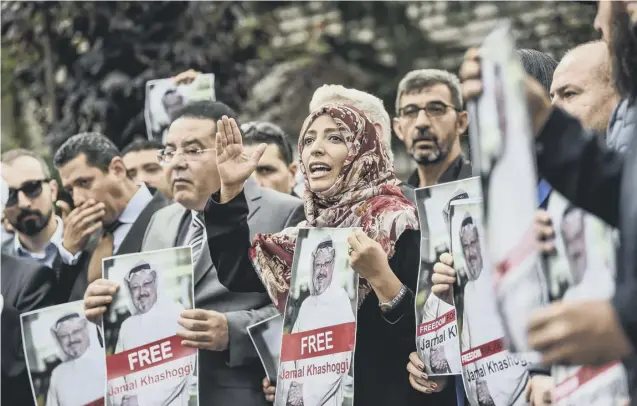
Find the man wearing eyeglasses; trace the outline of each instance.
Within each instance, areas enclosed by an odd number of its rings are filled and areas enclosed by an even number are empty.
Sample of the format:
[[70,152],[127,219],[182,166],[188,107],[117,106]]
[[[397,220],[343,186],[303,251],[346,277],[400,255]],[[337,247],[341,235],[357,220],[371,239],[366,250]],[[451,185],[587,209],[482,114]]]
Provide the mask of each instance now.
[[417,164],[417,168],[409,178],[407,183],[417,188],[461,179],[471,176],[471,167],[462,154],[460,137],[468,128],[468,114],[464,111],[459,79],[454,75],[446,71],[431,69],[410,71],[399,83],[396,104],[397,117],[393,118],[393,128],[398,138],[404,143],[407,150]]
[[268,122],[249,122],[241,126],[241,130],[244,134],[243,143],[246,154],[250,156],[262,142],[268,145],[253,174],[255,180],[259,186],[281,192],[287,194],[293,194],[293,189],[295,185],[295,176],[298,168],[298,164],[294,159],[293,149],[288,136],[280,127]]
[[[168,131],[165,148],[160,154],[160,160],[166,168],[175,203],[157,212],[150,221],[142,245],[144,251],[183,246],[193,247],[195,309],[183,311],[179,324],[184,328],[176,332],[184,340],[184,345],[199,349],[199,401],[202,406],[266,405],[261,390],[263,368],[247,331],[248,326],[272,316],[277,313],[267,294],[229,292],[219,281],[207,243],[207,230],[217,225],[204,224],[203,212],[212,194],[220,189],[220,181],[216,161],[215,146],[217,123],[224,116],[236,118],[237,114],[228,106],[220,102],[204,100],[188,104],[177,113]],[[303,202],[289,195],[259,187],[253,178],[246,182],[244,189],[249,208],[247,219],[251,234],[277,232],[289,226],[296,225],[304,219]],[[111,281],[100,279],[90,285],[84,298],[85,314],[88,320],[97,321],[112,299],[119,286]]]
[[27,150],[15,149],[2,154],[2,176],[9,188],[4,213],[8,222],[15,231],[14,236],[3,243],[2,248],[3,253],[14,256],[30,258],[53,269],[57,268],[54,264],[58,257],[58,247],[62,244],[63,230],[63,224],[62,219],[55,215],[54,206],[58,193],[58,185],[56,181],[51,179],[50,171],[43,159],[35,153]]

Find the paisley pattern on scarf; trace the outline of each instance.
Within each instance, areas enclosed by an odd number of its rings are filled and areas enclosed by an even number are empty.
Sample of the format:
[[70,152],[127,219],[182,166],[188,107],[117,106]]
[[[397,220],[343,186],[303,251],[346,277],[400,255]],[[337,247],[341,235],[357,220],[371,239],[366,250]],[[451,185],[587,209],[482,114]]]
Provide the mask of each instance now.
[[[336,228],[359,227],[371,238],[379,243],[390,258],[394,255],[395,243],[405,230],[419,229],[416,208],[403,194],[384,145],[372,122],[360,111],[344,104],[328,104],[313,112],[303,124],[298,143],[299,155],[302,155],[304,133],[320,115],[328,114],[335,122],[348,147],[348,152],[340,174],[334,185],[324,192],[316,193],[310,191],[308,177],[301,161],[300,165],[305,181],[304,209],[307,221],[274,234],[256,234],[249,253],[255,268],[275,305],[283,314],[289,289],[295,244],[299,227],[331,227]],[[361,278],[359,283],[358,302],[359,307],[372,288],[365,279]]]

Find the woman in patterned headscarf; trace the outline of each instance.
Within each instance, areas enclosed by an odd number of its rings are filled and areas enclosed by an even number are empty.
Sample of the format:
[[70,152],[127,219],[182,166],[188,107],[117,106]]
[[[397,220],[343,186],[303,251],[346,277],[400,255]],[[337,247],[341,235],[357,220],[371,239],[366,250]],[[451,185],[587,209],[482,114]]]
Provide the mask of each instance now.
[[[312,113],[303,125],[298,144],[306,188],[304,199],[306,220],[298,227],[359,227],[363,230],[349,235],[351,265],[360,275],[357,331],[355,357],[355,405],[422,405],[425,398],[410,387],[404,363],[415,346],[415,326],[413,292],[416,288],[419,263],[419,235],[416,209],[403,195],[381,138],[371,121],[360,110],[341,104],[329,104]],[[209,247],[221,282],[232,291],[266,291],[282,313],[289,290],[294,251],[298,228],[293,227],[274,234],[257,234],[250,245],[247,222],[248,206],[242,190],[243,184],[254,169],[263,151],[263,146],[250,157],[243,154],[240,133],[234,121],[225,118],[217,123],[217,161],[222,187],[210,200],[205,211]],[[381,310],[379,304],[395,300],[392,308]]]

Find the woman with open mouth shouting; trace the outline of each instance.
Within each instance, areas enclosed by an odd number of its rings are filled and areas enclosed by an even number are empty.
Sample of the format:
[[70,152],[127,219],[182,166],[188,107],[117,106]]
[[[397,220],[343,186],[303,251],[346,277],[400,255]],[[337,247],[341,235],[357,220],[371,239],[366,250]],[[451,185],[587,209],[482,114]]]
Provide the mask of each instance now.
[[[305,120],[298,143],[306,189],[304,197],[306,221],[299,227],[360,227],[362,231],[353,232],[348,238],[351,267],[360,274],[358,298],[358,319],[354,363],[355,377],[354,402],[355,406],[418,405],[438,403],[431,397],[417,392],[411,388],[404,364],[415,347],[414,294],[418,277],[420,236],[416,208],[404,197],[380,135],[365,114],[350,106],[331,103],[315,111]],[[254,170],[264,149],[264,144],[250,157],[243,153],[241,134],[234,120],[225,117],[217,123],[217,162],[222,189],[211,197],[205,211],[209,248],[221,282],[230,290],[267,292],[282,313],[289,290],[294,249],[298,228],[292,227],[275,234],[257,234],[251,244],[247,222],[248,208],[242,186]]]

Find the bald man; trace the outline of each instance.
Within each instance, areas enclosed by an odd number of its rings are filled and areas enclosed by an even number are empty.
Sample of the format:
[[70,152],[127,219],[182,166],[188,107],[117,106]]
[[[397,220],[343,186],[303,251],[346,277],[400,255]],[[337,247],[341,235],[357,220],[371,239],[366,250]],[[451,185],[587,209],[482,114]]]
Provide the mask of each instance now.
[[611,62],[606,42],[600,40],[581,45],[571,50],[563,57],[554,73],[550,94],[553,103],[579,119],[584,126],[600,134],[605,134],[613,110],[619,101],[619,96],[612,83]]

